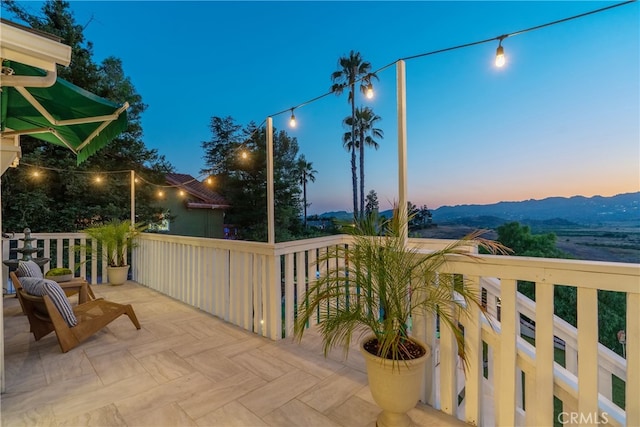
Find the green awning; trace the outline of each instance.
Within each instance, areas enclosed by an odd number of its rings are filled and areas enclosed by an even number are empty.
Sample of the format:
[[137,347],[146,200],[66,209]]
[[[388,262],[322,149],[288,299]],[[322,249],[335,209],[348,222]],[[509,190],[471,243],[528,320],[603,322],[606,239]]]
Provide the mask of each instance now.
[[[2,136],[29,135],[51,143],[67,147],[77,154],[77,162],[81,163],[108,143],[127,128],[126,110],[129,104],[119,105],[95,95],[58,77],[51,87],[2,87],[0,102],[0,130]],[[3,73],[8,72],[18,76],[45,76],[46,72],[37,68],[11,61],[3,61]]]

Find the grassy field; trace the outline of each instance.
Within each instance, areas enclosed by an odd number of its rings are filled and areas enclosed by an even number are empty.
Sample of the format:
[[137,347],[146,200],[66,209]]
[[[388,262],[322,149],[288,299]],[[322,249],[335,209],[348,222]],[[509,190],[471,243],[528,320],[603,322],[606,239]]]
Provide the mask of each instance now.
[[[557,247],[570,255],[575,259],[616,262],[635,263],[640,263],[640,226],[632,226],[621,224],[613,224],[605,226],[589,227],[576,226],[572,227],[532,227],[532,234],[554,232],[557,237]],[[412,233],[417,237],[449,239],[457,239],[475,230],[475,228],[462,225],[439,225],[433,228],[420,230]],[[485,237],[493,239],[497,238],[497,233],[493,230],[489,230]]]

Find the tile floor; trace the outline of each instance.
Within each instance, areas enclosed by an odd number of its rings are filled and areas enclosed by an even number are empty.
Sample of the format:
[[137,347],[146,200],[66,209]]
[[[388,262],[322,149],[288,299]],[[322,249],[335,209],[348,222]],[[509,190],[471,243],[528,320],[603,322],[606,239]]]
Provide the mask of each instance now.
[[[67,354],[61,353],[53,333],[36,343],[16,298],[4,296],[6,392],[0,398],[1,419],[4,426],[253,426],[342,426],[347,427],[374,426],[379,410],[373,401],[368,388],[363,360],[357,351],[351,351],[346,363],[339,355],[323,358],[319,336],[312,333],[305,335],[302,344],[286,340],[276,342],[260,337],[144,287],[130,282],[118,287],[92,286],[98,297],[132,304],[143,329],[137,331],[127,317],[122,317]],[[466,425],[427,406],[419,404],[409,414],[416,426],[456,426]]]

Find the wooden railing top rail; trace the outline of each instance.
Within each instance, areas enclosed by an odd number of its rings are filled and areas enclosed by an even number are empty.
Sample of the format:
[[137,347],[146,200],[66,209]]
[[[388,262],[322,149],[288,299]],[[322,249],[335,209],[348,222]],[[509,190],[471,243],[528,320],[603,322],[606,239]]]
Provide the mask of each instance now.
[[594,289],[640,294],[640,264],[606,262],[525,257],[488,255],[477,255],[475,260],[471,260],[461,255],[451,255],[447,264],[443,268],[443,272],[469,274],[478,276],[530,281],[558,285],[568,285]]

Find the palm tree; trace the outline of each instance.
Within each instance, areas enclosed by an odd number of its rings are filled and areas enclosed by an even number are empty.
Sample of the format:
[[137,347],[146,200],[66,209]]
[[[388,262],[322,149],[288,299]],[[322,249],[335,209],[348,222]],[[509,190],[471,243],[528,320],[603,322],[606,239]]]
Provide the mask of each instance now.
[[[348,56],[341,57],[338,62],[340,69],[332,73],[331,77],[333,84],[330,90],[337,95],[341,95],[347,86],[349,91],[348,100],[351,106],[352,128],[351,135],[356,135],[355,128],[355,96],[356,84],[359,83],[360,92],[365,93],[368,87],[372,85],[372,79],[378,79],[376,74],[371,72],[371,63],[363,61],[359,52],[355,52],[352,50]],[[353,193],[353,200],[354,218],[358,219],[358,190],[356,160],[356,144],[350,144]]]
[[355,123],[352,123],[351,117],[347,117],[343,122],[348,126],[356,129],[355,138],[347,137],[345,133],[345,138],[349,140],[355,139],[357,148],[359,148],[360,155],[359,159],[360,177],[360,213],[364,213],[365,196],[364,193],[364,178],[365,174],[364,169],[364,150],[365,146],[373,147],[376,151],[379,147],[379,143],[373,138],[383,139],[384,135],[383,130],[375,127],[375,124],[381,120],[381,117],[375,114],[372,109],[368,107],[361,108],[356,108],[355,115]]
[[297,161],[297,170],[300,176],[300,181],[303,191],[303,198],[304,220],[304,226],[307,227],[307,206],[308,208],[307,199],[306,186],[308,181],[315,182],[315,175],[317,171],[313,169],[312,162],[307,162],[304,155],[300,155]]

